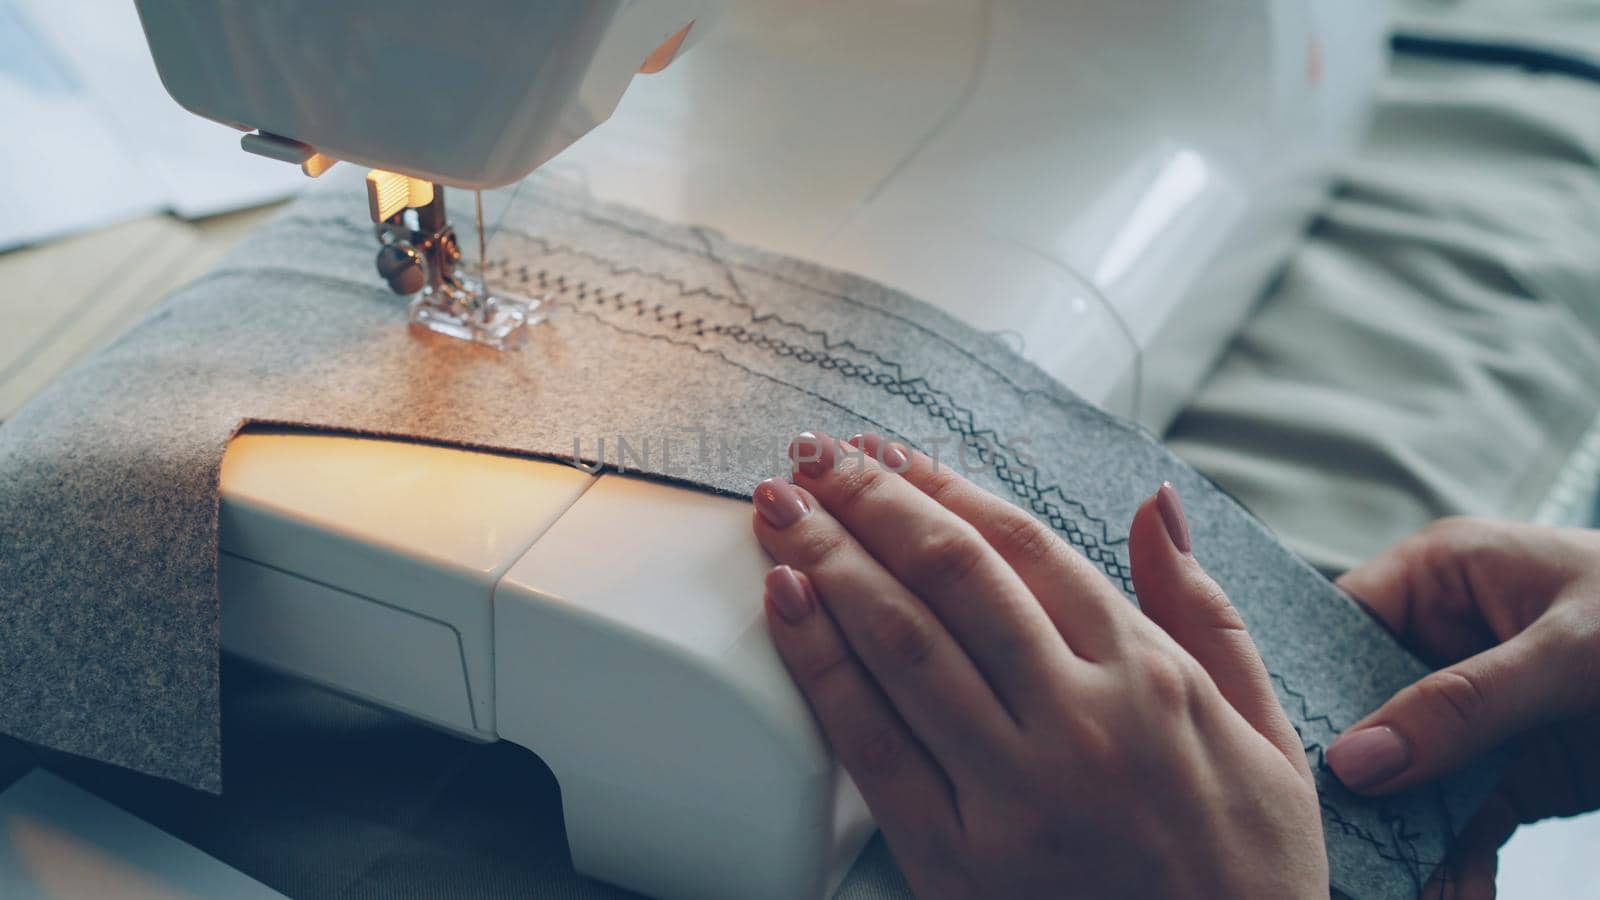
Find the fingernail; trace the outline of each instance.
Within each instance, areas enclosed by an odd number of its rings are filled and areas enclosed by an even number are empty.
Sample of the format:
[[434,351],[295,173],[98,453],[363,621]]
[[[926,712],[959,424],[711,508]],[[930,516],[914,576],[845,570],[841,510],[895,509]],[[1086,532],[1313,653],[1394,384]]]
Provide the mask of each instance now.
[[908,467],[909,459],[906,453],[893,443],[888,443],[879,435],[858,434],[851,438],[848,443],[871,453],[878,462],[893,471],[902,472]]
[[781,565],[770,570],[765,579],[765,586],[767,595],[784,620],[793,625],[797,625],[810,615],[815,606],[812,594],[806,581],[792,567]]
[[887,443],[881,446],[879,454],[879,460],[886,467],[895,472],[901,472],[908,467],[909,459],[907,455],[895,445],[891,443]]
[[1170,539],[1180,553],[1189,554],[1192,550],[1189,530],[1181,500],[1176,490],[1170,482],[1164,482],[1157,493],[1157,507]]
[[760,483],[754,493],[754,503],[758,512],[773,527],[781,530],[789,527],[803,519],[811,512],[803,497],[793,485],[780,478],[770,478]]
[[797,472],[809,478],[818,478],[829,470],[833,464],[833,453],[828,441],[824,440],[814,433],[809,431],[801,434],[790,443],[789,454]]
[[1326,753],[1327,762],[1345,785],[1358,790],[1373,787],[1385,782],[1404,771],[1410,763],[1410,751],[1404,739],[1390,727],[1378,726],[1347,733],[1336,740]]

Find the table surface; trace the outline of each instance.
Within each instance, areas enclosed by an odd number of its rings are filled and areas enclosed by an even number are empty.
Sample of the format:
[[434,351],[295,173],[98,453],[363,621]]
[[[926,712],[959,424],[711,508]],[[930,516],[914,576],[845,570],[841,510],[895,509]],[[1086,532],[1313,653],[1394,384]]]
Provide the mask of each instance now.
[[205,272],[277,207],[267,206],[191,221],[161,214],[115,224],[95,231],[0,254],[0,282],[11,286],[0,298],[0,420],[6,419],[80,357],[110,342],[174,290]]

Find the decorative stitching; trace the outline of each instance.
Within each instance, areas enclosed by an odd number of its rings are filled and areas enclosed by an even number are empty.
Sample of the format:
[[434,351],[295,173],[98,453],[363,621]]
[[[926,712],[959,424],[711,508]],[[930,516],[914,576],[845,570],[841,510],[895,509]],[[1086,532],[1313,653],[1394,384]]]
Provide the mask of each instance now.
[[[771,323],[798,331],[821,342],[822,353],[739,324],[709,321],[701,315],[689,320],[682,311],[601,287],[503,257],[489,261],[485,269],[528,288],[535,280],[538,293],[555,294],[616,314],[650,315],[654,322],[700,339],[719,338],[746,345],[880,389],[917,407],[958,436],[966,450],[987,466],[1017,499],[1048,523],[1132,597],[1135,593],[1130,566],[1119,551],[1128,538],[1113,535],[1108,522],[1090,512],[1082,503],[1066,495],[1059,485],[1041,485],[1039,469],[1027,461],[993,429],[979,428],[974,412],[920,376],[908,377],[902,364],[849,341],[774,313],[760,311],[746,299],[701,286],[691,288],[685,281],[630,265],[506,226],[499,231],[540,248],[548,256],[570,255],[591,262],[614,277],[640,277],[668,287],[685,299],[700,297],[738,309],[755,325]],[[316,219],[304,217],[295,220],[313,227],[339,226],[355,230],[366,230],[352,218],[337,215]],[[842,357],[832,351],[852,350],[877,362],[881,369]],[[724,266],[728,265],[712,253],[695,254]],[[646,337],[657,335],[613,325],[616,329]],[[824,399],[818,393],[787,384],[813,397]],[[830,400],[829,404],[853,415],[860,415]],[[635,233],[625,225],[611,223],[611,227]],[[1022,390],[1015,383],[1001,376],[1013,389]],[[1085,529],[1083,522],[1093,523],[1095,530]],[[692,253],[673,243],[671,248]],[[718,357],[732,363],[724,353]]]
[[[1112,537],[1107,521],[1090,514],[1082,504],[1067,497],[1058,485],[1040,486],[1040,472],[992,429],[978,428],[974,412],[958,403],[949,393],[930,385],[923,376],[906,377],[902,365],[863,350],[890,371],[884,371],[825,351],[820,352],[738,324],[711,322],[702,317],[687,318],[682,311],[626,295],[623,291],[601,289],[581,280],[569,281],[566,275],[521,265],[514,269],[502,259],[493,266],[502,275],[546,295],[553,293],[616,315],[649,316],[653,322],[700,339],[720,338],[835,373],[842,377],[878,388],[922,410],[960,438],[967,449],[990,468],[1007,489],[1092,561],[1130,596],[1135,592],[1130,568],[1116,548],[1126,544],[1126,537]],[[1053,494],[1098,527],[1099,534],[1091,533],[1051,498]],[[756,313],[748,304],[702,287],[696,293],[745,308],[754,321]],[[802,329],[820,335],[826,346],[844,346],[845,341],[831,341],[825,333]],[[643,337],[660,338],[654,334],[612,325]],[[590,254],[579,254],[607,267],[611,262]],[[629,269],[627,273],[652,278],[651,273]],[[661,278],[662,283],[680,287],[683,283]],[[783,323],[781,318],[768,314],[765,320]]]
[[1313,767],[1318,773],[1319,805],[1332,824],[1344,834],[1370,844],[1377,855],[1384,859],[1404,866],[1415,890],[1420,895],[1432,870],[1442,864],[1443,860],[1424,860],[1414,842],[1423,835],[1408,824],[1406,819],[1394,811],[1390,803],[1380,800],[1374,806],[1378,818],[1389,831],[1389,839],[1380,838],[1358,824],[1349,820],[1327,797],[1321,784],[1340,785],[1337,776],[1327,762],[1324,744],[1308,737],[1300,723],[1321,724],[1332,734],[1341,734],[1345,729],[1323,714],[1312,714],[1307,696],[1296,690],[1279,674],[1269,672],[1269,677],[1298,708],[1298,721],[1291,722]]
[[[710,251],[701,252],[615,219],[603,216],[591,210],[570,206],[544,198],[543,203],[599,226],[622,232],[631,236],[673,250],[699,256],[723,266],[735,268],[830,299],[885,316],[925,334],[989,372],[1023,395],[1045,397],[1058,407],[1066,408],[1066,401],[1054,393],[1025,387],[996,367],[944,335],[915,320],[848,295],[825,290],[751,264],[727,262]],[[693,229],[702,242],[707,241],[703,229]],[[502,226],[502,232],[509,230],[527,236],[526,232]]]

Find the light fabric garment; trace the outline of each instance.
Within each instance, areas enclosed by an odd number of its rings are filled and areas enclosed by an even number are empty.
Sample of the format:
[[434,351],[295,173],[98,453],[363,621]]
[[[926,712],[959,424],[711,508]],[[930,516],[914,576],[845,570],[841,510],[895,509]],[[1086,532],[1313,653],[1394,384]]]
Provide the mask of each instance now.
[[[1332,204],[1277,285],[1167,436],[1168,444],[1274,527],[1290,546],[1325,571],[1342,572],[1441,515],[1468,514],[1517,519],[1531,516],[1600,409],[1600,84],[1491,67],[1400,59],[1386,83],[1373,133],[1347,171]],[[1600,35],[1600,4],[1586,4],[1588,33]]]
[[1431,37],[1492,42],[1512,42],[1577,57],[1600,65],[1600,7],[1592,0],[1397,0],[1394,4],[1394,26],[1396,30],[1427,35]]

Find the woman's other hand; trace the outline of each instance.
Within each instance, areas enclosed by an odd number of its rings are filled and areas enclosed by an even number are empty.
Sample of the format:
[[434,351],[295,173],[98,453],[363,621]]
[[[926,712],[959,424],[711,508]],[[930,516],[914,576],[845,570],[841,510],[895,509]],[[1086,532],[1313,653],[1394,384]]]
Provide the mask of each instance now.
[[1440,776],[1507,742],[1518,742],[1512,770],[1462,834],[1450,861],[1435,882],[1452,897],[1494,897],[1498,851],[1519,825],[1554,816],[1569,816],[1600,807],[1600,533],[1471,519],[1447,519],[1429,527],[1338,580],[1341,587],[1369,607],[1422,659],[1442,668],[1403,691],[1343,735],[1326,754],[1331,767],[1350,788],[1365,794],[1388,794]]

